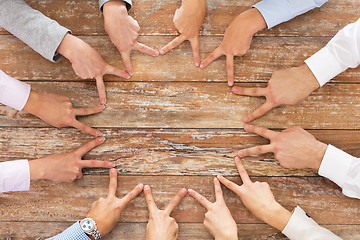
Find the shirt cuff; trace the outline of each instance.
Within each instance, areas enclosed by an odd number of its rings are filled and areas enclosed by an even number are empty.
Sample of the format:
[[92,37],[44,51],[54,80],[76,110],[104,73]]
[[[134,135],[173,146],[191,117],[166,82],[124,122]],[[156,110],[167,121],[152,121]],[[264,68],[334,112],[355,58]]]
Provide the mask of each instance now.
[[334,55],[331,54],[327,47],[324,47],[305,61],[305,62],[308,66],[316,78],[320,85],[321,86],[322,86],[336,76],[344,71],[344,68]]
[[17,160],[15,161],[11,161],[0,163],[0,193],[2,192],[19,191],[28,191],[30,187],[30,169],[29,165],[28,160]]
[[49,240],[91,240],[83,231],[80,226],[80,221],[78,221],[61,233],[53,237],[48,239]]
[[[103,11],[103,5],[108,2],[112,0],[99,0],[99,5],[100,11]],[[132,0],[121,0],[126,3],[126,4],[127,9],[129,12],[132,6]]]
[[327,149],[324,156],[318,172],[319,174],[320,175],[329,179],[334,182],[342,188],[344,188],[344,183],[351,164],[354,158],[354,157],[335,147],[331,145],[328,145]]
[[27,102],[30,94],[31,89],[30,85],[15,79],[9,76],[2,71],[0,69],[0,103],[20,111],[23,109]]

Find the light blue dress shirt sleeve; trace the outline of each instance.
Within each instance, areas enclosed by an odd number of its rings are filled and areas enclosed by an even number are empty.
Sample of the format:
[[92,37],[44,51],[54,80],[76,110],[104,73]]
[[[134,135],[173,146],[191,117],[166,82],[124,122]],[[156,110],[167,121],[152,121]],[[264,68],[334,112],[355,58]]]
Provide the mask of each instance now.
[[263,0],[252,7],[258,9],[264,18],[267,24],[268,29],[269,29],[279,24],[287,21],[313,9],[321,6],[329,0]]
[[47,239],[50,240],[91,240],[82,230],[80,227],[79,221],[78,221],[75,223],[70,227],[61,233],[53,237]]

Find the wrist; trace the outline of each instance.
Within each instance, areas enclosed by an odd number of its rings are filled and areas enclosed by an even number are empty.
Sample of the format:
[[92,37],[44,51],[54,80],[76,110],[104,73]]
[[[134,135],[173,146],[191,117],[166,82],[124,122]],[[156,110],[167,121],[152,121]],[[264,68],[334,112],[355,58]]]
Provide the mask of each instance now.
[[120,0],[113,0],[106,2],[103,6],[103,11],[104,17],[108,11],[111,10],[116,9],[116,12],[119,14],[124,14],[128,15],[127,9],[126,7],[126,3],[124,1]]
[[45,176],[46,172],[44,163],[41,158],[36,160],[33,160],[29,161],[30,175],[30,180],[36,180],[45,179]]
[[37,111],[39,110],[41,101],[42,93],[36,92],[32,90],[31,91],[28,100],[26,104],[23,109],[25,111],[34,115],[37,115]]
[[267,210],[265,210],[264,217],[261,219],[266,223],[282,232],[284,228],[285,228],[291,217],[292,213],[283,207],[277,202],[275,202],[273,206]]
[[238,16],[238,17],[242,19],[240,20],[245,22],[245,26],[247,26],[249,32],[253,35],[259,31],[267,27],[266,22],[259,10],[255,9],[257,8],[252,8],[248,10],[242,13]]
[[297,67],[299,79],[301,79],[303,85],[305,85],[311,92],[319,88],[320,86],[320,85],[316,78],[308,66],[304,62],[304,64],[298,67]]
[[324,142],[317,141],[314,149],[316,149],[315,155],[315,159],[314,164],[311,168],[315,170],[318,172],[320,167],[325,154],[327,148],[327,144],[323,143]]
[[69,33],[67,33],[60,44],[57,50],[57,52],[64,56],[66,58],[72,63],[74,58],[77,54],[76,54],[81,47],[79,45],[81,44],[82,40],[76,37]]

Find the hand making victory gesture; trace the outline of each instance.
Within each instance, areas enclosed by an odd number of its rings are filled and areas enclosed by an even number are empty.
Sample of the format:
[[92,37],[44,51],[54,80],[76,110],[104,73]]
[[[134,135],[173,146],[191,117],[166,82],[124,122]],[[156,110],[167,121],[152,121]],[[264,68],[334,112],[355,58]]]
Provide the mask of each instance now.
[[229,87],[234,85],[234,56],[242,56],[246,54],[250,47],[251,42],[253,37],[255,33],[262,29],[266,27],[266,23],[260,12],[257,9],[253,8],[246,11],[237,16],[228,27],[225,32],[224,38],[220,46],[216,49],[201,63],[200,68],[205,68],[212,62],[218,58],[224,55],[226,56],[226,64],[228,83]]
[[269,152],[273,152],[276,160],[278,160],[281,166],[288,168],[300,169],[305,168],[310,168],[318,171],[327,148],[326,144],[319,141],[312,135],[300,127],[291,127],[286,129],[281,132],[277,132],[261,127],[251,125],[247,125],[243,128],[248,132],[255,133],[270,140],[270,144],[267,145],[257,146],[251,148],[240,150],[237,156],[242,157],[253,155],[264,154]]
[[177,239],[178,235],[178,225],[174,218],[170,217],[171,212],[175,209],[180,202],[187,194],[187,190],[183,188],[179,191],[164,210],[159,210],[156,205],[153,198],[150,186],[145,185],[144,189],[145,199],[148,207],[149,213],[149,221],[147,225],[146,232],[146,240],[173,240]]
[[140,27],[137,21],[130,16],[128,14],[125,2],[121,1],[109,1],[104,4],[103,9],[105,29],[109,36],[111,41],[116,47],[120,53],[122,57],[125,67],[126,71],[131,75],[133,75],[134,70],[130,59],[131,51],[136,50],[152,56],[157,56],[159,55],[158,51],[151,48],[141,43],[137,42],[138,34]]
[[193,60],[196,67],[200,66],[199,45],[199,30],[203,22],[205,16],[206,10],[206,0],[182,0],[182,4],[180,8],[176,10],[173,20],[175,26],[180,34],[181,35],[174,39],[167,45],[160,49],[160,54],[164,54],[176,47],[186,40],[190,41],[193,53]]
[[205,215],[204,226],[211,234],[216,240],[237,240],[238,238],[237,227],[236,223],[231,214],[226,204],[224,199],[222,190],[219,181],[215,177],[214,181],[216,201],[212,203],[204,197],[195,191],[191,189],[188,190],[189,194],[199,202],[203,206],[207,209],[207,213]]

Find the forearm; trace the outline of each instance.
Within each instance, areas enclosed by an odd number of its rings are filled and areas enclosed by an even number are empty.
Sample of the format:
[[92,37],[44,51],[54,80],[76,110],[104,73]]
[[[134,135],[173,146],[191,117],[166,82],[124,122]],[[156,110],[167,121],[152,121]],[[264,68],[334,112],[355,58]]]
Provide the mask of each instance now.
[[271,28],[279,24],[287,21],[313,9],[321,6],[329,0],[300,0],[302,1],[296,0],[263,0],[253,6],[259,10],[263,16],[267,24],[267,28]]
[[65,35],[69,30],[63,27],[53,20],[45,16],[38,11],[33,9],[22,0],[2,0],[0,3],[0,25],[32,48],[37,52],[50,61],[58,61],[62,55],[57,54],[56,51],[62,40]]

